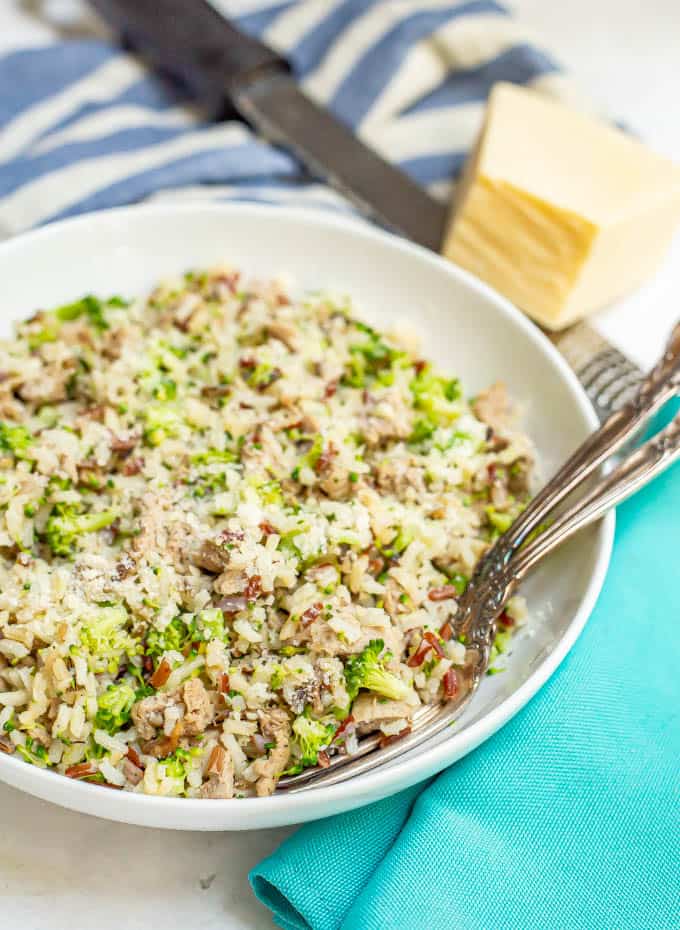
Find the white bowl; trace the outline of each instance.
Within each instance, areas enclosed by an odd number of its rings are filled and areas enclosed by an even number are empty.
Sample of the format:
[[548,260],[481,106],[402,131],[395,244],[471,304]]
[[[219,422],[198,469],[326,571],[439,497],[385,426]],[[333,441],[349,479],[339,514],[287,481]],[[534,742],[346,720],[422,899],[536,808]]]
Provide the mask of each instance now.
[[[509,303],[475,278],[426,250],[356,222],[310,211],[247,205],[198,205],[136,207],[104,212],[47,227],[0,245],[0,279],[3,285],[3,335],[9,335],[13,321],[87,293],[137,295],[166,275],[227,260],[251,274],[270,277],[285,272],[301,287],[330,289],[352,295],[359,313],[378,326],[409,318],[424,332],[424,353],[461,377],[469,394],[501,378],[525,408],[526,428],[538,446],[546,479],[596,425],[596,418],[575,377],[545,337]],[[33,767],[14,757],[0,755],[0,779],[17,788],[72,809],[115,820],[157,827],[198,830],[252,829],[301,822],[348,810],[397,792],[441,770],[477,746],[511,718],[550,677],[573,644],[591,611],[604,579],[612,544],[614,521],[612,515],[553,556],[524,587],[534,620],[534,634],[518,636],[505,673],[485,680],[477,696],[456,727],[389,765],[337,786],[260,799],[206,801],[162,798],[104,790]]]

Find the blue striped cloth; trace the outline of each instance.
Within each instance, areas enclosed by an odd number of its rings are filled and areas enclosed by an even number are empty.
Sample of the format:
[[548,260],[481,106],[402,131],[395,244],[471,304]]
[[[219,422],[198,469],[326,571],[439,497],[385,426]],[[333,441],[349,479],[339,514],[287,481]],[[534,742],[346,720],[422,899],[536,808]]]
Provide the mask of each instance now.
[[[160,196],[295,202],[347,211],[347,202],[320,183],[311,182],[291,156],[260,141],[240,123],[207,124],[195,102],[147,72],[137,60],[103,41],[60,42],[10,51],[0,61],[0,235],[8,236],[26,228],[76,214]],[[528,84],[560,97],[573,92],[547,53],[535,46],[502,6],[490,0],[451,2],[419,0],[306,0],[272,3],[221,0],[218,4],[235,17],[242,28],[284,51],[307,91],[353,127],[364,139],[437,195],[445,198],[479,127],[488,90],[499,78]]]

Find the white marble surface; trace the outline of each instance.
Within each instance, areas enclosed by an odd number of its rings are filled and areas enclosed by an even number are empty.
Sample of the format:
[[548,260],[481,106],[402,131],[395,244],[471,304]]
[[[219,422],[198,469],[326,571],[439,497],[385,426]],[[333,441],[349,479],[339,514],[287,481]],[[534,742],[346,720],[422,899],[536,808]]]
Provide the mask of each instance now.
[[[164,930],[266,930],[273,926],[267,912],[252,898],[246,878],[249,868],[276,847],[289,830],[261,831],[237,834],[180,834],[113,824],[58,809],[0,785],[0,896],[3,927],[31,930],[60,930],[72,926],[102,930],[146,930],[150,926],[162,926]],[[680,122],[677,117],[677,97],[680,75],[677,39],[680,24],[679,0],[571,0],[568,4],[547,0],[515,0],[514,7],[559,54],[603,108],[629,123],[658,150],[680,162]],[[680,237],[662,269],[645,289],[600,316],[597,325],[641,363],[650,364],[678,310],[680,286]],[[36,24],[19,12],[15,0],[0,0],[0,47],[36,39]],[[74,0],[53,0],[66,10]]]

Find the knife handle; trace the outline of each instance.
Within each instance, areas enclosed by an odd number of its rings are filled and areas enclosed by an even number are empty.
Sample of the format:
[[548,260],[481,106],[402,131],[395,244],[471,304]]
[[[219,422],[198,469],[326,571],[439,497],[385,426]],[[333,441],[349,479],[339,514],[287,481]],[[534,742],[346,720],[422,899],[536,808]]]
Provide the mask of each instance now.
[[271,49],[235,28],[205,0],[90,0],[91,4],[107,22],[117,30],[129,45],[181,80],[196,96],[219,111],[229,99],[234,89],[264,71],[272,69],[281,70],[289,68],[286,61]]

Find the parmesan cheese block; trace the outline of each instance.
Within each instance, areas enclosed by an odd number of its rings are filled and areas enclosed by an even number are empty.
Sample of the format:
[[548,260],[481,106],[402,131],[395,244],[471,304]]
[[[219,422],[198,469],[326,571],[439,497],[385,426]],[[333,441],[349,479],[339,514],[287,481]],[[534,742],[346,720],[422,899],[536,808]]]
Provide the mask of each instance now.
[[495,85],[489,100],[485,124],[459,186],[442,252],[450,259],[482,278],[548,329],[560,329],[630,291],[649,276],[662,257],[680,220],[680,169],[619,130],[613,129],[525,88],[503,83]]

